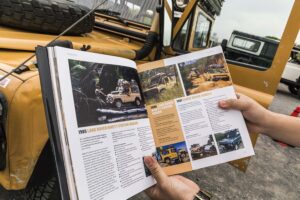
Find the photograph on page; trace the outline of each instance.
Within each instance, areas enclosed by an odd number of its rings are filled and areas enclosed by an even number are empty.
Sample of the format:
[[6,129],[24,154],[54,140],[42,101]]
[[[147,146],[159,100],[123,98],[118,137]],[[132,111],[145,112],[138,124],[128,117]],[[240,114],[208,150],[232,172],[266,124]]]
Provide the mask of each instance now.
[[179,79],[178,73],[176,67],[176,65],[169,65],[171,66],[162,67],[145,71],[141,73],[140,74],[141,83],[143,90],[143,94],[145,98],[147,105],[155,104],[182,97],[184,96],[183,88]]
[[69,64],[72,86],[75,105],[76,115],[79,127],[98,125],[147,118],[146,110],[145,108],[143,99],[140,92],[139,80],[135,69],[127,67],[115,65],[80,61],[70,59]]
[[187,95],[191,95],[211,90],[218,88],[221,88],[233,85],[231,80],[230,75],[223,53],[219,53],[217,54],[206,57],[200,58],[201,59],[190,60],[178,64],[182,78],[185,90]]

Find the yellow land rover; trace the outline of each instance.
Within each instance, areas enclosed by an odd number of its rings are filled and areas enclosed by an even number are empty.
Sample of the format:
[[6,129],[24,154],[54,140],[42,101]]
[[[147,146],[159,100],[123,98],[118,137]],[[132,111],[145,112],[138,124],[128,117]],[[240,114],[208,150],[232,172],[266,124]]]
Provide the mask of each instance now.
[[[38,68],[34,55],[36,46],[62,46],[79,50],[118,56],[132,59],[139,64],[187,53],[210,47],[214,43],[211,39],[211,32],[215,19],[221,12],[224,0],[98,0],[94,1],[92,10],[73,1],[67,0],[0,0],[0,121],[0,185],[9,192],[9,199],[60,199],[59,183],[55,167],[55,161],[51,150],[42,99]],[[266,107],[270,104],[276,91],[281,75],[288,60],[300,27],[300,1],[296,0],[292,9],[271,67],[265,71],[260,71],[233,61],[228,63],[236,90],[252,97]],[[244,159],[233,164],[245,171],[249,159]],[[256,144],[257,134],[251,134],[253,144]]]

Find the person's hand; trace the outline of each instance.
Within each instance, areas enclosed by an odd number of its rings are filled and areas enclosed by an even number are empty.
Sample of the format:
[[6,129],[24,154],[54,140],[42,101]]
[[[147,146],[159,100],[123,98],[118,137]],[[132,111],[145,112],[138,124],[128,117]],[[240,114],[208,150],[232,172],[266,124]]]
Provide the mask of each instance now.
[[232,99],[221,101],[219,103],[219,107],[226,110],[232,109],[239,110],[241,111],[246,121],[248,129],[251,132],[259,133],[263,133],[265,129],[266,124],[266,120],[270,117],[270,112],[255,101],[252,99],[246,96],[241,94],[237,94],[237,99]]
[[158,163],[153,157],[146,157],[145,156],[144,161],[146,165],[151,172],[157,183],[156,185],[146,190],[146,194],[153,200],[193,200],[195,196],[199,191],[200,189],[198,185],[192,181],[184,177],[176,175],[177,176],[167,176]]

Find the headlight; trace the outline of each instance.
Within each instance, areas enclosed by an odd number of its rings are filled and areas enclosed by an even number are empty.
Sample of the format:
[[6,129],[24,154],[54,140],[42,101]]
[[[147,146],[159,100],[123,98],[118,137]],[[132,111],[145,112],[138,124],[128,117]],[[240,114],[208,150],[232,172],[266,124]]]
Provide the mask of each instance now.
[[181,8],[185,8],[189,2],[189,0],[176,0],[176,3],[177,7]]

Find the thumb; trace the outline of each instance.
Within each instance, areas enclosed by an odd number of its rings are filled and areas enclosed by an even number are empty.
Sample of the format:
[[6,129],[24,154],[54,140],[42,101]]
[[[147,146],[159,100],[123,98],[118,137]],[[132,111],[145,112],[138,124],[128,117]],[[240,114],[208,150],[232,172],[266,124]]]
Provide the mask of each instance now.
[[158,163],[153,157],[149,156],[147,157],[145,157],[144,160],[145,163],[148,168],[159,185],[163,184],[166,180],[167,182],[168,177]]
[[233,109],[243,111],[247,110],[249,107],[249,103],[246,101],[241,100],[243,99],[230,99],[226,100],[223,100],[219,102],[219,107],[223,108],[224,109]]

